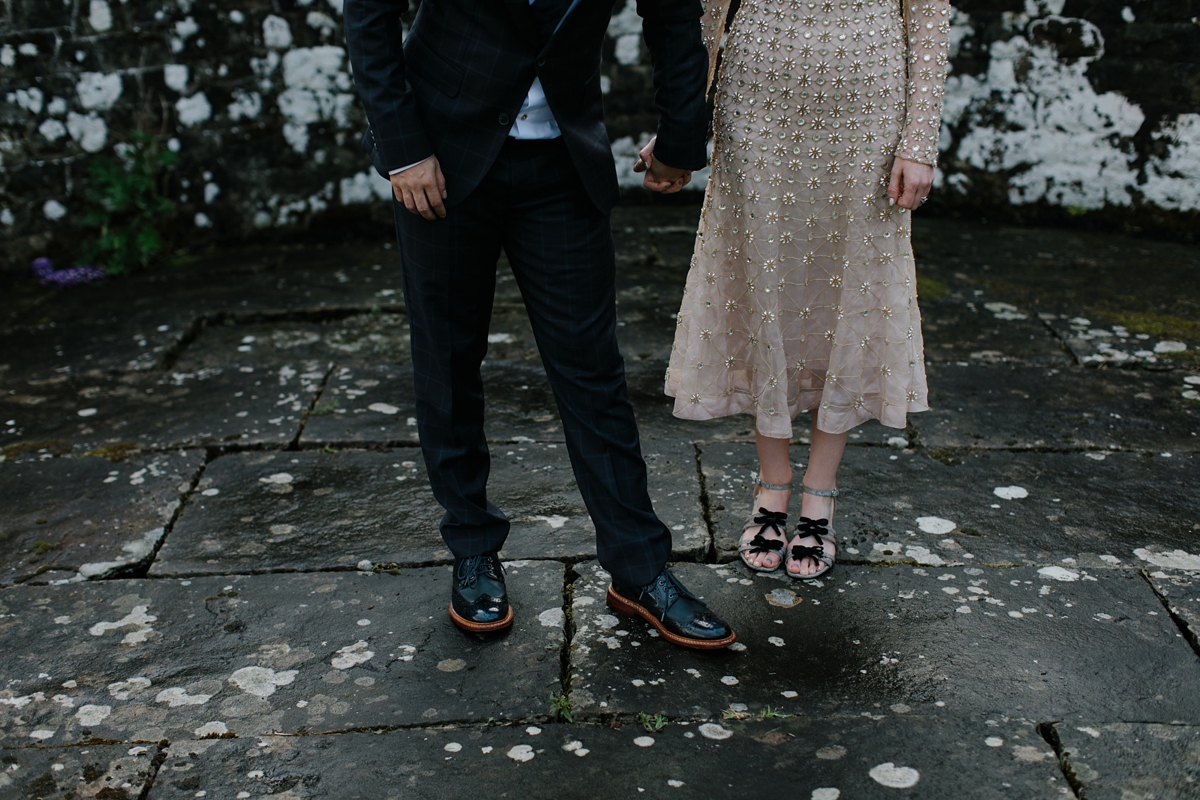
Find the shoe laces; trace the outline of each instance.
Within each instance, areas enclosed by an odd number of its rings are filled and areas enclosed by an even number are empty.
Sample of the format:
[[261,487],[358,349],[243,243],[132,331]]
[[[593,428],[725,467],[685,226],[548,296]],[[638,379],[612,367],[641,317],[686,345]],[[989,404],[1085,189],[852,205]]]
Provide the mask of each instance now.
[[665,567],[653,582],[643,587],[642,591],[651,596],[661,610],[660,621],[664,620],[667,613],[673,605],[681,596],[695,599],[691,593],[679,584],[675,578]]
[[459,562],[456,572],[456,579],[463,588],[473,588],[478,581],[480,573],[494,576],[495,572],[494,566],[497,562],[490,553],[465,558]]

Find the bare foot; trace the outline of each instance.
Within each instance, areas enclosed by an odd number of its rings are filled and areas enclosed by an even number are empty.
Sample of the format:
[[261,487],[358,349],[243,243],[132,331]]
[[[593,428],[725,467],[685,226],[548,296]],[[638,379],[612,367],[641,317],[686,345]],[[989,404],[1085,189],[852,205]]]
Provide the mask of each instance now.
[[[759,487],[753,502],[753,517],[760,517],[760,509],[765,509],[769,512],[779,512],[786,513],[791,494],[791,490],[783,491],[771,490]],[[787,540],[784,525],[778,526],[757,524],[752,521],[744,530],[740,545],[745,545],[761,533],[762,537],[770,542],[779,542],[786,547]],[[745,561],[752,566],[766,570],[775,569],[782,559],[778,552],[757,553],[748,551],[741,554]]]
[[[788,558],[785,568],[789,575],[803,578],[822,570],[825,566],[824,562],[816,558],[808,556],[797,559],[791,557],[793,547],[821,548],[831,558],[836,556],[836,547],[833,542],[819,537],[812,533],[806,534],[797,533],[789,542]],[[807,521],[817,521],[832,536],[832,530],[826,526],[831,525],[834,508],[834,498],[802,493],[801,512],[801,526]]]

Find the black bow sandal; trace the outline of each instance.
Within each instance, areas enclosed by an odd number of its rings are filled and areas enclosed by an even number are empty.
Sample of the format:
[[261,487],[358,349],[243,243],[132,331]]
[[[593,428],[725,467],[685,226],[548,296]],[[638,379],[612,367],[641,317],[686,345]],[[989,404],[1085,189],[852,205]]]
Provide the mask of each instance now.
[[[800,517],[793,539],[815,539],[817,544],[808,546],[800,544],[791,545],[788,559],[798,562],[807,558],[824,565],[818,570],[809,574],[794,573],[785,567],[787,575],[796,580],[807,580],[817,578],[829,572],[836,562],[836,544],[833,527],[829,519],[816,520],[805,517]],[[834,498],[834,509],[840,492],[836,489],[826,491],[812,489],[802,484],[802,492],[818,496]],[[833,545],[835,552],[831,554],[825,551],[825,543]],[[833,508],[829,516],[833,517]]]
[[[784,555],[787,545],[787,512],[772,512],[760,507],[744,527],[743,537],[738,546],[738,553],[743,562],[752,570],[762,573],[770,573],[776,571],[784,562]],[[779,558],[778,563],[769,568],[754,565],[747,559],[747,555],[762,555],[774,552]],[[756,479],[755,486],[774,491],[791,491],[791,485],[774,485]],[[758,532],[748,540],[745,535],[755,526],[759,527]],[[764,535],[767,530],[771,530],[781,538],[769,539]],[[757,492],[754,499],[757,500]]]

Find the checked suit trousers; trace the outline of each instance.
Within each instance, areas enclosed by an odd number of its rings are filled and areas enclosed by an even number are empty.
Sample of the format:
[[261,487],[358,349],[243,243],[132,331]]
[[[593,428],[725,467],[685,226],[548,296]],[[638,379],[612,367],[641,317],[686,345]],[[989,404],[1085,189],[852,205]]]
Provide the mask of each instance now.
[[394,204],[411,335],[418,428],[433,494],[445,510],[439,530],[456,558],[500,550],[509,531],[509,521],[487,497],[490,457],[484,433],[484,398],[480,367],[485,355],[496,284],[496,265],[502,247],[512,265],[563,423],[570,459],[579,488],[596,529],[599,561],[619,585],[640,586],[653,580],[670,556],[671,533],[653,512],[647,488],[647,474],[615,334],[615,258],[609,218],[588,201],[562,139],[527,141],[508,139],[489,173],[471,195],[455,204],[444,219],[428,221]]

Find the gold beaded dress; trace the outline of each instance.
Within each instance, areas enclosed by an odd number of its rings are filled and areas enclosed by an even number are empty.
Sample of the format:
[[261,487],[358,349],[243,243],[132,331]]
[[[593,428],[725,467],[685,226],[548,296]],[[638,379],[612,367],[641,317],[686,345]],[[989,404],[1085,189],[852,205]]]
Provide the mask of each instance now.
[[[840,434],[870,419],[903,429],[908,413],[929,409],[911,241],[911,212],[889,205],[886,189],[895,156],[935,166],[949,45],[950,5],[944,0],[743,0],[724,36],[724,53],[716,80],[712,167],[665,384],[677,417],[700,420],[740,413],[754,414],[758,432],[773,438],[792,438],[792,419],[802,411],[816,409],[819,429]],[[722,38],[730,0],[706,0],[703,22],[712,65]]]

